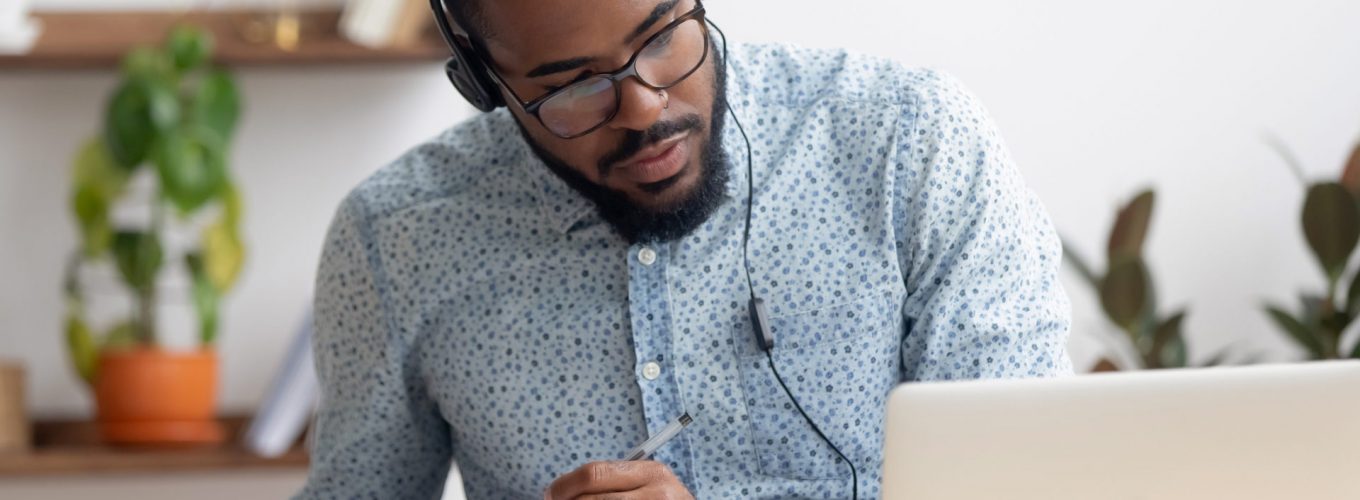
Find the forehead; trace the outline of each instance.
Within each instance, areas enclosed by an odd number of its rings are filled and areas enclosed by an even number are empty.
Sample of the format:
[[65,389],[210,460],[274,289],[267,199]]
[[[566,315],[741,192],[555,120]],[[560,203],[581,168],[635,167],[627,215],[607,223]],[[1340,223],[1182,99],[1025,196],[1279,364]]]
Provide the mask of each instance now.
[[[547,62],[582,57],[609,57],[615,55],[633,30],[648,17],[655,8],[667,0],[483,0],[482,13],[494,34],[485,42],[498,68],[512,75],[522,75],[534,66]],[[671,14],[678,15],[693,7],[695,0],[680,0]],[[654,29],[666,24],[673,16],[667,15],[657,22]]]

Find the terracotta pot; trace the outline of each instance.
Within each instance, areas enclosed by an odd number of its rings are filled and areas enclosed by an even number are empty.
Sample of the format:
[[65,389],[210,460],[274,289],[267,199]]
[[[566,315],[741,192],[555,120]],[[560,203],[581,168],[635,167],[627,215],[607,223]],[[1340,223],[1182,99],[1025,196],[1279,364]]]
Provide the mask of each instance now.
[[215,419],[217,388],[217,359],[214,351],[173,352],[156,349],[109,350],[100,354],[94,390],[97,408],[97,424],[106,443],[125,445],[188,445],[221,443],[224,438],[223,429]]

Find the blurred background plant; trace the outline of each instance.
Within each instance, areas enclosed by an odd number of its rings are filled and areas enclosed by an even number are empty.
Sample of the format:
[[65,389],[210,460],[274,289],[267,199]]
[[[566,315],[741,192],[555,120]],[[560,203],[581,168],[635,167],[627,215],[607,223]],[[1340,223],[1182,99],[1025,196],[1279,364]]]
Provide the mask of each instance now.
[[[1157,297],[1154,281],[1143,254],[1143,247],[1149,231],[1155,203],[1155,191],[1147,189],[1138,193],[1130,202],[1119,208],[1106,245],[1108,268],[1100,274],[1064,239],[1063,244],[1065,260],[1094,290],[1108,320],[1119,328],[1123,335],[1110,337],[1112,354],[1100,360],[1095,367],[1095,372],[1128,369],[1182,368],[1192,366],[1183,327],[1188,310],[1184,308],[1165,315],[1158,312]],[[1201,366],[1219,365],[1225,363],[1227,350],[1215,355]]]
[[1302,229],[1308,245],[1326,277],[1326,288],[1323,293],[1307,292],[1299,294],[1300,309],[1297,315],[1287,312],[1284,307],[1266,303],[1265,311],[1279,328],[1304,349],[1310,359],[1360,358],[1360,341],[1351,346],[1343,346],[1345,334],[1360,312],[1360,272],[1346,270],[1360,238],[1360,143],[1356,146],[1343,168],[1339,181],[1321,181],[1309,183],[1297,158],[1282,142],[1271,138],[1269,141],[1307,190],[1301,217]]
[[[218,329],[218,305],[221,297],[231,288],[244,262],[244,249],[240,235],[241,197],[229,176],[227,153],[240,111],[237,87],[228,71],[210,65],[214,39],[198,28],[183,25],[172,28],[161,47],[138,47],[122,60],[121,78],[104,109],[101,133],[85,142],[74,160],[71,201],[80,232],[80,248],[70,259],[65,278],[66,314],[66,339],[73,364],[82,379],[93,385],[101,350],[157,346],[157,278],[169,258],[181,259],[191,278],[190,298],[197,315],[198,339],[205,349],[213,345]],[[111,260],[134,305],[127,318],[99,336],[93,331],[86,317],[85,290],[79,272],[82,266]],[[149,223],[133,229],[113,219],[115,205],[136,193],[128,187],[138,175],[150,177]],[[179,255],[167,256],[162,237],[169,224],[193,227],[193,220],[214,214],[216,219],[202,228],[198,244]],[[174,220],[167,219],[166,212],[173,211]]]

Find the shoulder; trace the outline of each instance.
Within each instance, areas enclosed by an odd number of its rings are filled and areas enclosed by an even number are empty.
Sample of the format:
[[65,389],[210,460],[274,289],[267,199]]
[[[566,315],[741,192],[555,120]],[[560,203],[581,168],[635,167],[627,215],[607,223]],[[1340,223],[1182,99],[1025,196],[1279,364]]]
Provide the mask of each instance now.
[[804,106],[826,101],[888,105],[907,105],[917,108],[928,108],[933,104],[960,105],[968,93],[956,78],[938,69],[907,66],[891,59],[846,49],[808,48],[786,43],[733,43],[730,56],[735,79],[748,97],[761,104]]
[[426,204],[454,201],[471,196],[508,175],[506,166],[516,161],[515,157],[520,153],[519,134],[508,114],[501,110],[479,115],[458,124],[411,148],[364,180],[348,193],[341,207],[360,208],[367,219],[379,219]]

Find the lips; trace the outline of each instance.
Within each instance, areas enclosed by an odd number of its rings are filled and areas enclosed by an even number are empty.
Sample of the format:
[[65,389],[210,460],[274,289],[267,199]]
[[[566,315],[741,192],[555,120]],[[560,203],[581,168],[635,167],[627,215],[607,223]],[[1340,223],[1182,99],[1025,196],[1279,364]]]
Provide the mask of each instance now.
[[656,182],[667,179],[677,174],[684,166],[689,156],[689,149],[687,139],[690,135],[686,133],[671,139],[666,140],[645,149],[619,165],[617,169],[618,174],[636,183],[642,184]]

